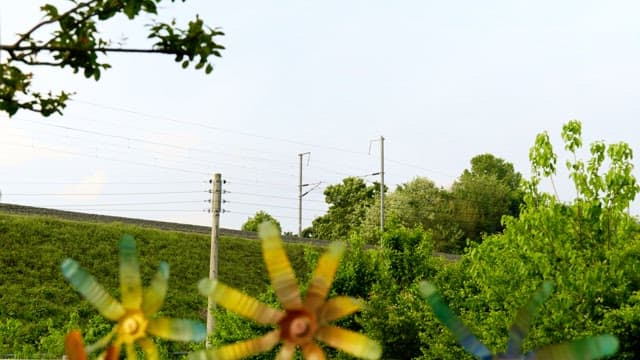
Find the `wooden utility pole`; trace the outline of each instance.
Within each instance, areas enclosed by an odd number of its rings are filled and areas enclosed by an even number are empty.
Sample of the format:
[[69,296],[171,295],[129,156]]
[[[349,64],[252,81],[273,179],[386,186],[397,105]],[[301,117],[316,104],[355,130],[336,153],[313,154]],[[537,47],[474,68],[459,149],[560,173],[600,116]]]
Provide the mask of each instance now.
[[385,215],[384,212],[385,207],[384,206],[384,186],[385,188],[384,181],[384,137],[380,135],[380,157],[381,155],[380,164],[380,198],[381,202],[380,215],[380,229],[382,235],[384,232]]
[[[219,221],[221,209],[221,196],[222,192],[221,185],[221,173],[215,173],[212,180],[211,201],[212,206],[211,211],[212,216],[211,237],[210,265],[209,274],[209,279],[216,280],[218,271],[218,251],[217,247],[219,236]],[[206,347],[210,349],[211,343],[209,336],[213,333],[215,325],[215,319],[213,315],[213,311],[215,308],[215,302],[209,296],[207,311],[207,334]]]
[[302,182],[303,157],[306,155],[310,156],[310,152],[307,152],[298,154],[299,160],[299,184],[298,189],[299,187],[298,208],[298,237],[302,239],[302,199],[304,195],[302,192],[302,189],[304,185]]

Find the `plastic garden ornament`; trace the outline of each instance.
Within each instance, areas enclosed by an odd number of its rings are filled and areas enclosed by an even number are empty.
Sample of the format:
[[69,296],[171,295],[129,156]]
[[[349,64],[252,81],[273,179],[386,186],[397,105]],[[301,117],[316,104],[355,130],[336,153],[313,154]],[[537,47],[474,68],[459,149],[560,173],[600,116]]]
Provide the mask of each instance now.
[[601,335],[579,339],[564,343],[547,346],[522,355],[522,341],[526,337],[532,318],[540,304],[549,296],[553,289],[553,283],[546,281],[541,286],[534,294],[528,304],[520,309],[513,324],[510,329],[506,353],[492,354],[470,331],[452,311],[443,300],[437,289],[433,284],[426,282],[421,283],[421,291],[434,311],[436,317],[450,329],[462,347],[479,359],[484,360],[496,359],[503,360],[519,359],[528,360],[590,360],[610,356],[617,352],[618,346],[618,339],[611,335]]
[[149,335],[153,335],[170,340],[185,341],[203,341],[206,336],[206,328],[201,322],[183,319],[172,319],[161,317],[152,317],[161,307],[165,298],[169,273],[169,265],[161,261],[159,270],[152,279],[149,288],[143,289],[142,287],[134,237],[126,235],[119,241],[120,261],[120,288],[122,303],[115,300],[95,278],[71,259],[67,259],[62,262],[62,273],[75,289],[82,295],[106,318],[117,323],[109,334],[91,345],[84,347],[79,332],[71,332],[67,337],[65,344],[69,358],[73,360],[86,358],[86,354],[107,347],[100,357],[110,359],[118,359],[121,346],[125,346],[127,359],[136,359],[135,344],[140,346],[149,360],[158,359],[158,350]]
[[344,250],[343,243],[332,243],[326,253],[322,255],[313,276],[305,299],[301,299],[297,281],[283,246],[278,230],[271,223],[264,223],[259,226],[259,234],[262,239],[263,257],[276,295],[284,310],[275,309],[241,292],[216,281],[203,279],[199,286],[202,293],[213,298],[216,303],[228,309],[262,324],[272,325],[277,328],[260,337],[223,346],[217,349],[197,352],[190,355],[191,360],[211,359],[222,360],[240,359],[271,350],[279,343],[283,343],[276,359],[283,360],[293,359],[297,348],[301,347],[304,359],[325,359],[325,353],[314,340],[318,340],[333,347],[364,359],[378,359],[381,355],[381,345],[361,334],[328,324],[359,310],[361,304],[355,299],[343,296],[326,299]]

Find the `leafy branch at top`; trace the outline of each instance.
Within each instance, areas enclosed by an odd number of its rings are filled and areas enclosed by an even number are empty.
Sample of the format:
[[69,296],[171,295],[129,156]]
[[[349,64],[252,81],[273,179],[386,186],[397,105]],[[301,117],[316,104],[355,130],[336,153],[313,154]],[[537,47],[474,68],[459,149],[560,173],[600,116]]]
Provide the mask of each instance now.
[[[44,94],[31,89],[32,73],[24,70],[23,66],[47,66],[63,68],[70,67],[74,73],[82,72],[86,78],[100,79],[101,71],[110,68],[109,64],[99,59],[99,54],[106,54],[111,52],[165,54],[174,55],[175,61],[180,63],[184,69],[194,62],[196,69],[203,69],[208,74],[214,69],[209,56],[222,57],[220,52],[225,47],[215,42],[215,37],[225,35],[220,30],[209,27],[198,17],[188,23],[188,27],[183,29],[176,26],[175,20],[169,23],[155,22],[149,26],[148,38],[154,42],[150,48],[132,48],[114,47],[111,40],[99,36],[97,24],[108,21],[118,14],[124,14],[131,20],[143,14],[157,14],[157,5],[163,0],[69,0],[75,5],[62,13],[54,5],[46,4],[40,8],[45,14],[44,19],[22,34],[11,44],[0,44],[0,51],[8,55],[0,65],[0,111],[6,112],[11,116],[21,109],[39,112],[45,117],[55,113],[61,113],[71,93],[63,91],[56,95],[51,92]],[[49,28],[50,34],[43,40],[35,35]]]

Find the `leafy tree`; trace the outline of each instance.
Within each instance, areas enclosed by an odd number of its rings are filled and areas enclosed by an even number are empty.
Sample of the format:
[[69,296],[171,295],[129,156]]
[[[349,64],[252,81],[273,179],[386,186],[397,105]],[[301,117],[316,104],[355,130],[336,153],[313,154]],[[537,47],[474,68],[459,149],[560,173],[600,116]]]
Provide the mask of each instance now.
[[21,109],[39,112],[45,117],[55,113],[61,114],[71,94],[62,90],[58,95],[51,92],[45,94],[31,89],[32,73],[28,72],[29,67],[37,66],[69,68],[75,73],[82,72],[86,78],[100,79],[102,71],[107,69],[111,66],[98,56],[115,52],[169,54],[185,68],[194,62],[196,69],[204,69],[207,74],[214,69],[208,57],[213,56],[220,57],[223,48],[213,38],[224,34],[220,31],[206,26],[198,16],[184,28],[177,27],[174,21],[167,23],[154,20],[148,27],[148,38],[152,43],[150,48],[126,48],[113,45],[115,41],[100,36],[99,26],[109,21],[119,14],[123,14],[131,20],[144,15],[157,16],[159,5],[164,0],[71,0],[71,7],[61,10],[51,4],[45,4],[41,8],[45,15],[43,19],[18,36],[14,43],[0,45],[0,50],[7,54],[1,58],[6,62],[0,63],[0,110],[12,116]]
[[[466,238],[480,242],[482,234],[493,234],[502,230],[501,219],[503,215],[517,216],[522,202],[522,194],[520,187],[522,175],[514,170],[513,164],[489,154],[482,154],[471,159],[471,169],[465,169],[460,177],[452,186],[452,195],[454,200],[456,221],[464,232]],[[465,244],[460,244],[461,248]]]
[[[386,228],[390,228],[397,224],[409,228],[419,227],[431,233],[436,250],[451,251],[455,249],[450,244],[455,244],[463,236],[457,224],[453,222],[453,205],[450,192],[437,186],[434,182],[424,177],[417,177],[411,181],[397,186],[396,190],[385,197],[385,208]],[[368,209],[359,231],[371,243],[377,243],[380,239],[378,228],[380,213],[379,199],[376,199],[376,203]]]
[[[555,176],[557,157],[546,133],[539,134],[530,153],[533,177],[524,184],[524,204],[518,218],[506,216],[504,232],[487,237],[482,244],[475,246],[464,258],[458,274],[440,282],[445,288],[452,282],[459,284],[443,293],[449,302],[454,303],[466,324],[474,324],[480,339],[493,349],[505,349],[507,336],[504,325],[510,323],[513,313],[543,280],[551,280],[557,285],[555,291],[542,307],[526,342],[527,349],[601,333],[612,333],[620,338],[621,350],[615,359],[637,359],[640,355],[640,342],[637,336],[640,318],[636,315],[640,307],[640,234],[637,222],[626,211],[640,189],[632,173],[632,150],[626,143],[608,144],[597,142],[590,145],[590,158],[586,161],[579,159],[577,155],[582,146],[581,125],[578,121],[572,121],[563,126],[562,137],[570,159],[566,162],[578,196],[571,202],[561,203],[556,196],[540,191],[538,186],[543,178]],[[434,339],[435,331],[431,329],[424,332],[422,337],[424,358],[457,358],[436,351],[437,347],[426,345],[427,341]]]
[[249,217],[246,222],[242,225],[241,230],[246,231],[258,232],[258,226],[264,222],[270,222],[274,224],[278,229],[281,233],[281,225],[276,219],[266,212],[261,210],[257,212],[253,217]]
[[330,240],[337,240],[347,238],[350,232],[356,229],[361,222],[368,208],[374,203],[374,199],[379,196],[380,188],[379,184],[375,183],[368,186],[363,179],[355,177],[348,177],[343,179],[342,183],[328,186],[324,192],[326,204],[331,204],[326,214],[313,220],[312,225],[312,235],[316,238]]

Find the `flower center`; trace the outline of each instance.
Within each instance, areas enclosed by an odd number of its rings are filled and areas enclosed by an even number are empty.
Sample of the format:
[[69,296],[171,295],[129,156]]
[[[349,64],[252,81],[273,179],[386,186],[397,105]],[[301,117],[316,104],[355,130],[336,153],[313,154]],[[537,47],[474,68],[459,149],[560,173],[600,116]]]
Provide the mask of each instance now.
[[289,328],[291,336],[294,338],[303,338],[309,334],[310,328],[310,320],[306,317],[299,317],[292,320]]
[[125,343],[133,343],[138,339],[144,337],[146,333],[146,329],[148,321],[141,312],[137,311],[128,313],[119,321],[118,331],[120,340]]
[[314,334],[317,328],[315,321],[315,316],[303,310],[290,310],[280,322],[279,324],[281,329],[281,336],[284,340],[292,342],[299,345],[303,345],[312,340]]

